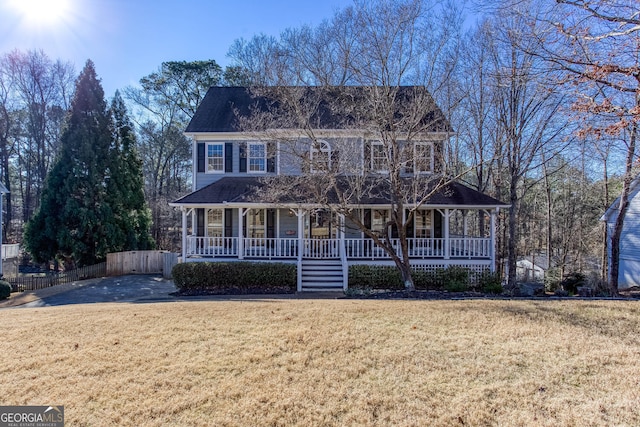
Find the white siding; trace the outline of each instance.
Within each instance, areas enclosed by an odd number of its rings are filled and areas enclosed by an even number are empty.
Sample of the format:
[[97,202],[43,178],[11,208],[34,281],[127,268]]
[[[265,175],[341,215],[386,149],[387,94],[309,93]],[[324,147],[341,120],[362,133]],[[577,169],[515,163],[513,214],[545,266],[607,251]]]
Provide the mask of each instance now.
[[[631,192],[629,198],[629,207],[625,216],[620,244],[620,253],[619,276],[618,285],[619,289],[623,289],[634,286],[640,286],[640,186],[636,186]],[[614,212],[607,220],[608,237],[607,246],[608,254],[610,259],[611,253],[610,241],[617,215]]]

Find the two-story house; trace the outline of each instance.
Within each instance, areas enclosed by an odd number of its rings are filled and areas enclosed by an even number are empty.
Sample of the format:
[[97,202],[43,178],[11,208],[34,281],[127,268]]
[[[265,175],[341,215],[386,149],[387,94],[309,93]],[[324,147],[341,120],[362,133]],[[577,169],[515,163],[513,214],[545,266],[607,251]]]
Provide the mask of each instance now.
[[[348,266],[355,264],[395,265],[389,255],[362,228],[369,229],[395,246],[398,239],[398,228],[391,225],[392,204],[399,204],[398,195],[389,191],[390,165],[400,164],[401,187],[408,193],[402,197],[402,215],[408,214],[406,231],[409,244],[405,254],[415,269],[434,269],[457,265],[476,271],[495,268],[496,215],[506,204],[457,182],[445,182],[433,178],[443,175],[442,150],[452,131],[444,115],[432,101],[416,122],[424,124],[420,131],[400,135],[403,154],[390,150],[373,130],[358,119],[358,114],[366,114],[366,109],[349,108],[346,112],[332,103],[320,102],[305,120],[306,130],[296,120],[266,121],[260,119],[260,114],[273,114],[276,101],[241,87],[211,87],[184,133],[193,140],[193,192],[170,204],[182,210],[182,257],[184,262],[246,260],[292,262],[298,265],[298,290],[347,289]],[[431,99],[423,87],[399,87],[398,103],[419,96]],[[364,88],[335,89],[349,93],[348,99],[357,100]],[[407,154],[400,163],[389,157]],[[306,88],[306,95],[313,95],[316,89]]]

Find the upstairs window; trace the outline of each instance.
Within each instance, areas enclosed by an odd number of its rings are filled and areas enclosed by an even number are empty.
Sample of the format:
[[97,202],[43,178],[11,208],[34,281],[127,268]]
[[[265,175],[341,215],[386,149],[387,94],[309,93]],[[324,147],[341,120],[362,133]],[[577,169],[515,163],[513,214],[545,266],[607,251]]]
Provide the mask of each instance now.
[[310,151],[311,171],[313,173],[322,172],[326,172],[330,170],[331,166],[331,148],[329,144],[325,141],[320,141],[313,144]]
[[207,144],[207,172],[217,173],[224,172],[224,144]]
[[248,172],[259,173],[266,172],[266,147],[264,143],[248,143]]
[[419,142],[414,145],[414,173],[428,173],[433,172],[434,168],[433,161],[434,158],[433,153],[433,144],[425,142]]
[[388,172],[387,158],[384,145],[380,143],[371,143],[371,170],[375,172]]

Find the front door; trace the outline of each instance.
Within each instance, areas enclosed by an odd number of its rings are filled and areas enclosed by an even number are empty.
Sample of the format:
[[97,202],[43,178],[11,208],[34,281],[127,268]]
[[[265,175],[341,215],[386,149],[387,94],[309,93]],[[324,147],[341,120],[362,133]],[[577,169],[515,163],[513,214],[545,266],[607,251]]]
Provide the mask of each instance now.
[[305,250],[305,256],[311,258],[319,259],[338,258],[340,255],[339,249],[338,232],[339,228],[336,216],[329,210],[321,209],[317,209],[308,212],[305,216],[304,233],[304,237],[306,241]]

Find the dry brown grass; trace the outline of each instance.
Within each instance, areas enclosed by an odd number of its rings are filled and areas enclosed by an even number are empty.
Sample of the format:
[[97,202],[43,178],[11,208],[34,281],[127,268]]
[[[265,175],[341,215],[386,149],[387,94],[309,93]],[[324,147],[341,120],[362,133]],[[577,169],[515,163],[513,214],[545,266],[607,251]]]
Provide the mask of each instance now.
[[0,310],[2,328],[1,404],[65,405],[67,425],[122,426],[426,426],[430,425],[515,426],[640,426],[640,307],[637,302],[527,301],[386,301],[337,300],[265,300],[156,303],[145,305],[119,304]]

